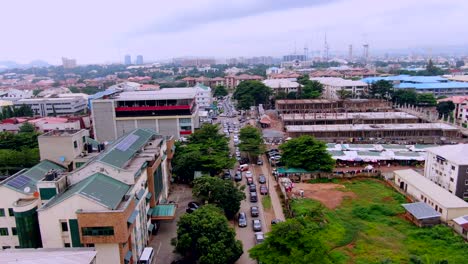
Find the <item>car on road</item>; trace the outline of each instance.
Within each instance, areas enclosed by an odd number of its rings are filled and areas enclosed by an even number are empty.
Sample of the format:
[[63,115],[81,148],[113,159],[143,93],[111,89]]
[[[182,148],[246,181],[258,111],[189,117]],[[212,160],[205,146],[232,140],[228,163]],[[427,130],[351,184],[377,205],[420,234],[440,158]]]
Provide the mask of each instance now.
[[260,188],[260,194],[263,195],[267,195],[268,193],[268,189],[266,185],[261,185]]
[[264,240],[265,239],[264,234],[263,232],[255,232],[254,235],[255,243],[256,245],[262,243]]
[[237,171],[234,177],[234,179],[237,183],[237,181],[242,181],[242,173],[239,171]]
[[265,184],[266,183],[266,179],[265,175],[261,174],[260,173],[258,182],[261,184]]
[[263,162],[261,158],[257,159],[257,165],[263,165]]
[[251,177],[246,177],[247,183],[249,185],[254,183],[253,178]]
[[252,221],[252,227],[254,232],[257,232],[262,230],[262,228],[261,221],[259,219],[255,219],[253,220]]
[[255,192],[250,192],[250,202],[257,202],[258,200],[257,193]]
[[254,184],[250,184],[249,187],[249,191],[252,192],[256,192],[256,185]]
[[259,215],[259,208],[256,206],[251,206],[250,208],[251,216],[254,217],[258,217]]
[[243,158],[239,160],[239,164],[244,165],[244,164],[248,165],[249,161],[249,159],[247,158]]
[[238,218],[238,226],[241,227],[247,227],[247,218],[245,212],[240,212]]
[[249,167],[249,165],[247,164],[242,164],[239,166],[239,170],[242,171],[248,171]]
[[186,209],[186,213],[191,213],[198,209],[200,206],[200,204],[196,202],[193,201],[188,203],[188,208]]
[[252,172],[248,170],[247,172],[246,170],[246,177],[252,177],[253,176]]
[[224,173],[223,178],[226,180],[230,180],[231,178],[231,171],[230,170],[226,170]]

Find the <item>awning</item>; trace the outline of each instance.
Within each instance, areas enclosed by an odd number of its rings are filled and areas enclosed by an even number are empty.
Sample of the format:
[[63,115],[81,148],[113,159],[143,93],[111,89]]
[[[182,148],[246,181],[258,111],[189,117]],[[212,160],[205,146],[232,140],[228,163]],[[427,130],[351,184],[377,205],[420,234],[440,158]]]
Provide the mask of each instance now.
[[150,199],[152,197],[152,193],[150,192],[148,192],[146,196],[146,199]]
[[153,208],[149,208],[148,212],[147,213],[148,216],[151,216],[153,211]]
[[152,214],[151,216],[152,220],[173,220],[175,217],[177,205],[175,204],[160,204],[153,208]]
[[149,233],[150,232],[153,231],[154,227],[154,224],[150,224],[148,228]]
[[127,221],[129,224],[133,224],[134,223],[139,212],[138,210],[135,210],[130,216]]
[[127,253],[125,255],[124,260],[129,261],[130,261],[130,260],[132,256],[132,252],[131,251],[127,251]]
[[142,200],[141,199],[143,196],[145,192],[145,189],[141,189],[137,194],[136,197],[138,200]]

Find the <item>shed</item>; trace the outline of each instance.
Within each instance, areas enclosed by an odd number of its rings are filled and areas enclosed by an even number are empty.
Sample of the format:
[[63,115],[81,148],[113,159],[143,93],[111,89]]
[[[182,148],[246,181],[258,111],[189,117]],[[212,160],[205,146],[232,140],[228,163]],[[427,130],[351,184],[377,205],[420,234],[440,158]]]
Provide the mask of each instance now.
[[406,211],[406,217],[415,224],[420,227],[426,227],[435,225],[440,224],[440,220],[441,214],[425,203],[423,202],[416,202],[414,203],[402,204]]
[[464,239],[468,240],[468,215],[464,215],[466,216],[463,216],[453,219],[453,229],[458,233],[463,236]]

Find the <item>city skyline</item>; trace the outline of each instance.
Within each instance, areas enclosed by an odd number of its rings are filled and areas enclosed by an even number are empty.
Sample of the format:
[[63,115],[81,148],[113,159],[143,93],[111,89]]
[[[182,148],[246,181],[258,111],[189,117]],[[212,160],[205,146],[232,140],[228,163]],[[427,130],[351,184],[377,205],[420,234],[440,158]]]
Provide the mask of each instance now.
[[[263,55],[280,56],[296,52],[303,55],[304,45],[311,51],[323,50],[325,33],[332,53],[340,52],[345,55],[349,45],[353,45],[356,56],[362,54],[362,44],[370,44],[370,53],[385,50],[435,49],[442,46],[462,46],[468,43],[468,29],[459,25],[468,9],[468,2],[459,0],[443,1],[434,0],[388,1],[376,3],[367,0],[331,1],[316,0],[276,1],[261,0],[253,1],[224,1],[202,0],[195,3],[176,0],[169,3],[154,3],[146,0],[137,7],[125,1],[112,1],[63,3],[59,1],[48,0],[39,2],[27,1],[27,10],[24,3],[10,2],[0,4],[3,10],[9,10],[0,20],[9,39],[1,44],[0,60],[9,60],[25,63],[39,58],[53,64],[59,64],[62,57],[75,58],[79,64],[121,62],[127,53],[135,57],[141,54],[148,61],[169,59],[173,57],[194,56],[206,56],[220,58]],[[29,19],[18,19],[20,15]],[[34,28],[30,22],[34,20]]]

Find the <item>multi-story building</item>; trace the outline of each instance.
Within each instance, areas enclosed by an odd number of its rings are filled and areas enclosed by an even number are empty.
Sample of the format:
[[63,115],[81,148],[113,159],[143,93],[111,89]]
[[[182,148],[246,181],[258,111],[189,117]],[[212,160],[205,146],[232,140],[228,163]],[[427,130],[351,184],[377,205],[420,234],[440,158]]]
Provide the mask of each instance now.
[[280,114],[291,113],[329,113],[352,112],[366,112],[372,109],[373,111],[384,112],[392,111],[392,106],[390,102],[384,100],[370,99],[359,99],[337,100],[315,99],[301,99],[297,100],[276,100],[275,104],[275,108]]
[[450,97],[438,100],[438,102],[445,102],[450,101],[454,103],[455,107],[454,112],[454,116],[457,122],[458,123],[463,124],[467,122],[468,116],[465,116],[464,113],[468,106],[468,96],[453,96],[451,97]]
[[225,77],[225,86],[229,89],[233,89],[237,87],[242,81],[253,80],[255,80],[260,81],[264,79],[263,77],[255,75],[242,74],[240,75],[229,75]]
[[176,138],[193,133],[195,128],[199,127],[198,109],[195,98],[196,96],[196,89],[190,88],[168,88],[155,91],[145,91],[123,92],[111,95],[107,98],[96,99],[91,101],[92,107],[92,115],[95,139],[99,141],[112,141],[134,129],[141,128],[150,128],[165,136],[173,136]]
[[300,61],[305,61],[307,60],[307,56],[305,55],[291,54],[293,55],[287,55],[283,56],[283,62],[286,62],[297,61],[295,60]]
[[71,59],[64,57],[62,57],[62,64],[65,69],[75,68],[77,66],[76,59]]
[[281,92],[287,94],[291,92],[298,92],[300,85],[298,82],[289,80],[290,79],[269,79],[261,81],[272,90],[274,94],[277,94]]
[[323,93],[323,97],[327,99],[341,99],[338,92],[341,90],[349,91],[353,98],[359,98],[364,92],[368,85],[367,83],[360,81],[346,80],[346,79],[331,77],[323,77],[321,78],[310,78],[313,80],[320,82],[324,87]]
[[212,103],[212,93],[211,88],[202,84],[198,84],[193,88],[196,89],[196,103],[199,108],[199,109],[203,109],[210,108]]
[[8,89],[0,91],[0,99],[5,100],[12,101],[16,101],[22,99],[27,99],[33,97],[33,91],[31,90],[22,90],[11,88]]
[[136,60],[136,65],[142,65],[143,63],[143,56],[141,55],[137,55]]
[[82,97],[67,97],[62,98],[42,98],[20,99],[14,103],[15,107],[19,107],[22,105],[29,105],[34,112],[35,115],[39,115],[44,117],[48,116],[57,115],[72,115],[80,113],[85,112],[87,108],[87,100]]
[[124,60],[124,64],[127,65],[131,65],[132,64],[131,61],[131,55],[125,55]]
[[457,145],[449,145],[431,148],[426,149],[427,156],[425,164],[424,176],[433,182],[462,199],[468,200],[468,144],[459,144]]

